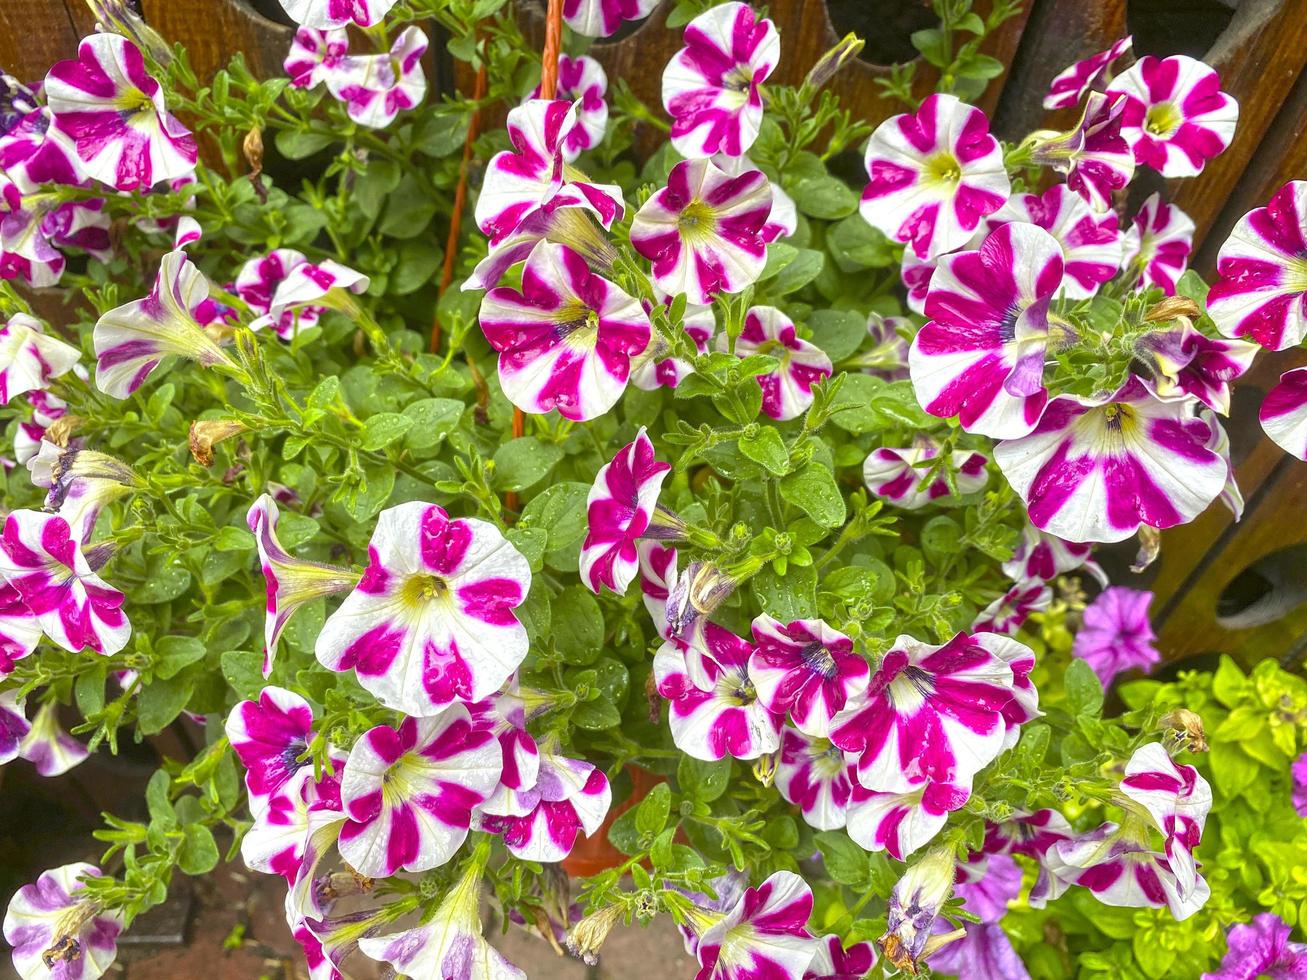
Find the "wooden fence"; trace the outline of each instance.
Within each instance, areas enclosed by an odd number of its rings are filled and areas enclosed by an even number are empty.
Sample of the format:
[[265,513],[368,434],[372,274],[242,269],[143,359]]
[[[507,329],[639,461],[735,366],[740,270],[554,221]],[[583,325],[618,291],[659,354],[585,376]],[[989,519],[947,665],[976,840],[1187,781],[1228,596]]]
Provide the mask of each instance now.
[[[986,41],[985,50],[1007,66],[980,102],[1000,135],[1012,140],[1035,128],[1065,126],[1074,112],[1046,113],[1039,104],[1051,78],[1069,62],[1097,51],[1127,32],[1134,33],[1136,54],[1187,53],[1214,65],[1241,106],[1240,122],[1232,146],[1199,177],[1163,189],[1197,224],[1194,266],[1210,276],[1220,245],[1239,216],[1264,202],[1284,181],[1307,174],[1307,0],[1029,0],[1025,9]],[[1196,662],[1213,653],[1230,653],[1246,663],[1270,656],[1296,662],[1307,638],[1307,514],[1307,465],[1290,458],[1262,436],[1256,417],[1262,395],[1283,370],[1307,361],[1299,351],[1262,355],[1250,379],[1239,387],[1229,425],[1239,479],[1248,504],[1238,525],[1218,503],[1195,523],[1164,533],[1161,558],[1139,582],[1157,593],[1153,612],[1167,660]],[[839,75],[833,86],[856,116],[875,122],[894,111],[873,81],[886,76],[894,59],[910,56],[909,33],[932,23],[924,0],[770,0],[770,13],[785,40],[778,81],[797,82],[822,52],[849,30],[872,40],[862,58]],[[293,33],[274,0],[141,0],[144,15],[167,39],[185,44],[202,78],[239,50],[260,76],[277,74]],[[53,61],[70,56],[92,24],[82,0],[3,0],[0,4],[0,65],[21,78],[38,80]],[[664,2],[647,21],[591,48],[613,78],[624,78],[648,104],[658,107],[660,68],[680,44],[679,33],[663,28],[670,2]],[[542,42],[543,21],[541,0],[517,0],[518,15],[529,40]],[[436,43],[435,88],[470,83],[455,71]],[[929,91],[936,79],[924,63],[916,75],[918,91]],[[1137,179],[1133,203],[1163,184]]]

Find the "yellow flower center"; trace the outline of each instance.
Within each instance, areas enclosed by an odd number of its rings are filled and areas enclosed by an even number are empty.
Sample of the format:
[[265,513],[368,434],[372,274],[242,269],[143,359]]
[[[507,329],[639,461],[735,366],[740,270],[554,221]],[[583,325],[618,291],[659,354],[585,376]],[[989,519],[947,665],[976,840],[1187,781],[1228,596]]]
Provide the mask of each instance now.
[[449,591],[449,587],[446,581],[438,576],[423,574],[410,576],[404,585],[401,593],[405,605],[414,608],[427,604],[445,596]]
[[1183,118],[1175,104],[1171,102],[1161,102],[1149,107],[1144,123],[1144,127],[1149,134],[1159,137],[1166,137],[1172,135],[1183,122]]
[[683,209],[677,220],[677,225],[681,235],[687,242],[704,241],[715,231],[716,223],[714,210],[700,199],[694,199]]
[[950,183],[958,183],[962,175],[961,165],[953,155],[947,152],[941,152],[927,160],[923,169],[923,175],[927,182]]

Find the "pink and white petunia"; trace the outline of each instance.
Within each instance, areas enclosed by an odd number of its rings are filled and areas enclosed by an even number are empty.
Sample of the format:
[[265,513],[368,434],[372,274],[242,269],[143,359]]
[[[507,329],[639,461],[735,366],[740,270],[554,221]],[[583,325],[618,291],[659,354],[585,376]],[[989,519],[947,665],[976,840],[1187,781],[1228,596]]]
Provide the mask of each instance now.
[[1194,766],[1176,764],[1160,743],[1150,743],[1136,750],[1127,764],[1119,787],[1123,793],[1146,811],[1165,838],[1164,850],[1183,897],[1197,887],[1198,873],[1194,856],[1213,802],[1211,787]]
[[58,283],[66,266],[66,259],[54,245],[45,231],[46,212],[42,210],[28,210],[13,194],[13,202],[9,191],[14,190],[11,183],[5,192],[5,203],[0,208],[0,279],[20,279],[35,288],[48,288]]
[[[939,444],[927,437],[921,437],[909,448],[878,448],[868,455],[863,467],[863,482],[873,494],[901,508],[915,510],[946,497],[951,493],[947,478],[937,470],[935,478],[925,484],[926,477],[934,468],[930,462],[939,456]],[[966,450],[954,450],[947,465],[953,472],[958,493],[963,495],[981,490],[988,483],[987,459],[983,454]]]
[[[0,677],[12,672],[16,662],[31,654],[36,647],[43,633],[38,618],[26,605],[20,592],[4,582],[0,587]],[[4,753],[0,747],[0,757]]]
[[1051,809],[1043,809],[1032,813],[1019,811],[1002,823],[987,824],[983,852],[992,855],[1021,854],[1036,860],[1041,860],[1048,849],[1058,842],[1071,839],[1075,834],[1063,814]]
[[339,774],[345,762],[344,757],[334,757],[335,774],[323,774],[322,779],[315,779],[313,765],[306,765],[297,769],[256,809],[252,806],[253,824],[241,840],[241,856],[247,868],[261,873],[278,875],[292,883],[302,864],[311,824],[311,814],[317,809],[339,810],[340,783]]
[[862,195],[861,214],[867,222],[896,241],[906,243],[919,259],[930,259],[965,245],[985,217],[1001,208],[1012,190],[999,143],[990,133],[985,113],[945,93],[927,97],[917,112],[894,116],[879,125],[870,138],[864,158],[870,181]]
[[490,161],[475,209],[477,227],[489,238],[493,250],[517,231],[529,218],[567,208],[581,208],[593,214],[606,229],[623,214],[624,208],[620,187],[590,183],[566,165],[564,156],[567,140],[577,124],[578,104],[565,100],[532,99],[508,112],[507,127],[513,149],[500,152]]
[[265,256],[248,260],[238,273],[233,289],[258,317],[250,327],[257,330],[270,324],[282,340],[292,340],[298,331],[316,324],[326,308],[310,305],[299,305],[292,309],[283,308],[279,317],[270,323],[265,319],[270,312],[278,289],[294,270],[309,263],[304,254],[292,249],[283,248],[274,250]]
[[786,624],[764,613],[754,619],[751,626],[756,648],[749,658],[748,673],[761,703],[772,713],[789,716],[797,730],[811,737],[825,738],[829,733],[831,720],[847,703],[865,692],[870,676],[870,670],[865,660],[854,652],[850,639],[818,619],[799,619]]
[[101,876],[100,869],[85,863],[74,863],[43,872],[35,883],[23,885],[10,900],[3,923],[3,936],[11,946],[14,968],[23,980],[96,980],[108,970],[116,958],[117,940],[122,928],[121,913],[106,911],[80,895],[86,886],[81,879]]
[[1016,582],[1038,579],[1049,583],[1062,575],[1083,567],[1106,588],[1107,579],[1098,563],[1092,559],[1092,545],[1068,542],[1028,524],[1024,527],[1012,558],[1002,564],[1003,573]]
[[147,72],[141,51],[131,40],[111,32],[88,36],[80,43],[77,59],[57,62],[46,77],[44,89],[55,128],[74,144],[83,174],[122,191],[147,190],[156,184],[192,175],[199,155],[194,136],[167,111],[162,85]]
[[446,864],[466,839],[472,820],[472,809],[485,801],[499,784],[502,766],[499,744],[491,732],[475,729],[465,706],[452,704],[436,717],[404,719],[396,730],[382,724],[363,734],[351,749],[341,780],[341,800],[349,820],[341,831],[338,846],[342,857],[359,872],[370,877],[388,877],[400,870],[423,871]]
[[1161,59],[1147,54],[1111,82],[1107,95],[1124,94],[1127,100],[1123,113],[1122,134],[1130,145],[1139,164],[1149,166],[1166,177],[1192,177],[1201,173],[1207,160],[1223,152],[1233,137],[1239,113],[1237,100],[1220,90],[1220,75],[1209,66],[1189,56],[1177,55]]
[[774,203],[770,182],[760,170],[750,170],[733,177],[706,159],[682,161],[672,168],[666,186],[655,192],[633,217],[630,234],[631,245],[652,263],[653,281],[658,288],[671,297],[684,292],[690,304],[707,305],[717,293],[737,293],[757,280],[766,263],[765,228]]
[[[606,73],[599,62],[585,54],[573,58],[564,54],[558,58],[557,99],[573,101],[576,107],[575,123],[572,129],[563,136],[561,147],[563,159],[568,162],[575,160],[580,154],[599,145],[606,130],[609,112],[605,98],[608,82]],[[539,99],[541,91],[538,86],[528,98]]]
[[946,824],[950,813],[963,807],[970,797],[970,786],[925,780],[902,791],[882,792],[869,790],[855,779],[847,811],[847,830],[851,839],[870,852],[885,851],[896,860],[902,860],[932,840]]
[[1043,229],[1020,222],[1001,226],[986,237],[978,249],[943,257],[931,280],[924,312],[930,319],[917,334],[910,350],[909,367],[918,401],[928,413],[944,418],[958,416],[964,430],[1001,439],[1019,438],[1034,429],[1048,400],[1042,379],[1050,330],[1049,307],[1063,280],[1065,265],[1060,244]]
[[915,334],[916,326],[909,318],[902,316],[884,316],[874,311],[868,314],[867,331],[872,344],[871,348],[857,355],[857,364],[869,373],[889,381],[909,379],[908,360],[910,341],[906,338]]
[[1268,392],[1260,408],[1259,417],[1264,431],[1280,447],[1297,458],[1307,460],[1307,368],[1299,368],[1282,374],[1279,382]]
[[580,553],[579,565],[582,581],[597,595],[605,585],[615,593],[624,594],[639,568],[636,543],[649,527],[663,482],[672,466],[657,460],[652,442],[642,426],[635,439],[599,470],[587,500],[587,534]]
[[787,725],[782,732],[781,748],[775,778],[777,787],[782,797],[799,808],[804,821],[817,830],[833,830],[845,827],[847,809],[853,782],[842,752],[825,739],[810,737]]
[[0,765],[5,765],[19,757],[20,746],[31,728],[26,716],[25,699],[18,696],[15,690],[0,691]]
[[1046,610],[1052,601],[1052,591],[1043,580],[1031,580],[1016,583],[1008,591],[988,605],[975,620],[972,627],[973,631],[983,631],[1011,636],[1016,633],[1033,612]]
[[296,32],[289,52],[282,65],[293,87],[311,89],[324,82],[331,84],[344,77],[349,72],[349,40],[347,32],[343,29],[323,30],[301,26]]
[[1142,378],[1145,385],[1159,398],[1165,400],[1197,399],[1214,411],[1228,416],[1231,397],[1231,383],[1247,372],[1260,348],[1249,341],[1208,337],[1193,327],[1187,318],[1180,318],[1172,328],[1145,335],[1138,343],[1137,348],[1151,374]]
[[[675,388],[692,370],[691,363],[679,358],[667,357],[659,359],[641,358],[631,375],[631,383],[643,390],[652,391],[662,387]],[[689,337],[700,354],[706,353],[711,339],[716,331],[716,318],[711,306],[687,305],[681,325],[683,330]]]
[[565,246],[542,241],[534,247],[523,270],[521,290],[501,286],[489,291],[483,299],[479,315],[481,327],[490,345],[499,352],[498,373],[506,397],[525,413],[543,414],[555,409],[566,418],[579,422],[597,418],[611,409],[622,395],[631,374],[631,359],[648,348],[652,333],[650,320],[639,301],[608,280],[592,272],[582,256]]
[[[783,189],[778,181],[771,181],[772,207],[761,233],[764,242],[768,244],[794,234],[797,229],[798,217],[797,205],[791,196]],[[712,163],[730,176],[737,177],[747,172],[759,169],[747,155],[734,157],[721,152],[711,156]]]
[[699,657],[698,667],[709,686],[700,686],[686,661],[697,653],[680,649],[675,641],[665,642],[655,655],[653,667],[658,692],[670,701],[669,722],[674,742],[679,749],[697,760],[714,761],[729,756],[747,761],[775,751],[779,747],[782,716],[767,709],[749,677],[748,664],[754,649],[751,643],[710,622],[704,628],[704,656]]
[[1060,292],[1070,299],[1092,298],[1101,285],[1114,277],[1121,266],[1123,245],[1116,212],[1094,213],[1086,202],[1063,184],[1055,184],[1042,194],[1016,194],[997,212],[986,220],[987,227],[992,228],[1011,221],[1025,222],[1047,230],[1062,248],[1064,276]]
[[280,636],[296,611],[306,602],[355,588],[360,578],[349,569],[295,558],[287,552],[278,539],[277,528],[280,518],[279,508],[271,495],[264,492],[252,505],[247,515],[247,523],[254,536],[266,585],[266,602],[263,675],[265,679],[271,673]]
[[270,798],[277,794],[306,766],[312,771],[311,763],[304,757],[313,738],[313,710],[306,700],[294,692],[274,686],[266,686],[255,701],[242,701],[233,708],[225,723],[225,732],[229,742],[246,771],[245,781],[252,813],[256,815],[266,809]]
[[1036,662],[1035,653],[1031,648],[1009,636],[999,634],[991,643],[991,650],[1010,667],[1013,677],[1012,698],[1001,708],[1006,730],[1003,746],[1004,751],[1015,747],[1019,739],[1021,726],[1043,715],[1039,708],[1038,692],[1030,678]]
[[532,580],[528,561],[492,524],[473,518],[451,519],[441,507],[414,501],[383,510],[369,544],[369,563],[358,586],[326,621],[314,648],[318,661],[335,672],[354,669],[360,683],[383,704],[417,718],[432,715],[453,702],[478,702],[499,690],[527,654],[528,635],[512,610],[524,602]]
[[525,701],[517,692],[516,681],[510,681],[505,691],[491,698],[467,706],[475,727],[490,731],[497,739],[500,745],[502,760],[500,786],[509,790],[522,790],[534,787],[538,778],[540,762],[540,749],[535,739],[526,728],[527,717]]
[[208,298],[210,286],[206,278],[181,249],[164,254],[153,289],[145,298],[127,303],[104,314],[96,323],[93,334],[94,349],[97,357],[96,386],[110,397],[125,399],[138,389],[166,356],[175,355],[193,360],[205,367],[219,367],[235,372],[235,365],[203,328],[196,314]]
[[559,862],[569,855],[579,835],[590,837],[599,831],[612,803],[611,786],[603,771],[583,760],[569,758],[551,750],[540,754],[537,780],[531,787],[517,790],[502,786],[478,810],[477,829],[501,835],[508,850],[519,859],[544,862]]
[[108,656],[124,648],[132,629],[122,610],[124,596],[93,572],[79,541],[63,516],[18,509],[8,515],[0,541],[0,573],[37,618],[43,631],[53,642],[74,654],[86,649]]
[[1094,88],[1112,63],[1132,48],[1132,36],[1128,35],[1113,43],[1108,49],[1076,62],[1058,74],[1051,83],[1048,94],[1042,100],[1045,109],[1061,109],[1077,105],[1087,92]]
[[758,136],[764,108],[761,87],[780,59],[780,37],[772,21],[759,18],[746,3],[728,2],[712,7],[689,22],[684,31],[685,46],[670,59],[662,78],[662,103],[673,120],[670,138],[673,146],[684,158],[697,159],[720,153],[737,158],[746,152]]
[[625,21],[641,20],[648,16],[657,5],[660,0],[563,0],[563,18],[570,28],[578,34],[588,37],[608,37],[617,31]]
[[[813,403],[813,386],[831,375],[833,367],[829,357],[815,345],[798,337],[793,321],[779,309],[769,306],[755,306],[748,311],[742,332],[736,340],[735,355],[742,358],[760,354],[773,357],[779,362],[776,371],[756,376],[763,393],[762,409],[770,417],[779,421],[786,421],[802,415]],[[724,342],[726,338],[722,335],[718,342]]]
[[1125,233],[1122,266],[1127,272],[1129,281],[1136,288],[1158,286],[1168,295],[1174,295],[1177,281],[1186,269],[1195,231],[1193,220],[1177,207],[1162,201],[1159,193],[1153,193],[1141,206],[1131,227]]
[[846,948],[842,944],[840,935],[830,934],[818,940],[815,954],[802,980],[861,980],[871,971],[878,959],[874,945],[867,941],[858,942]]
[[871,678],[867,693],[833,719],[831,741],[853,756],[861,785],[879,792],[910,792],[925,781],[969,787],[972,777],[999,754],[1006,730],[1002,711],[1013,696],[1013,671],[995,649],[1007,639],[986,632],[970,636],[961,632],[944,645],[928,645],[904,634],[898,637]]
[[144,482],[131,467],[116,458],[100,452],[82,448],[76,439],[69,447],[62,447],[43,439],[37,453],[26,463],[34,485],[47,489],[44,508],[65,518],[75,535],[84,542],[89,539],[99,512],[103,507],[143,486]]
[[379,24],[397,0],[281,0],[281,5],[289,17],[302,26],[320,29],[339,28],[352,23],[362,27],[370,27]]
[[50,701],[41,706],[19,746],[18,753],[22,758],[30,762],[41,776],[49,778],[61,775],[83,762],[91,754],[85,745],[64,731],[58,720],[58,702]]
[[1265,207],[1254,209],[1241,218],[1219,251],[1217,266],[1219,280],[1211,286],[1207,299],[1208,313],[1225,336],[1246,338],[1275,351],[1300,344],[1307,335],[1307,181],[1294,180],[1279,189]]
[[75,146],[69,139],[52,126],[53,117],[47,108],[33,104],[31,110],[20,116],[13,127],[0,136],[0,171],[23,194],[33,194],[44,184],[52,183],[75,187],[83,182]]
[[430,45],[426,34],[416,26],[409,26],[394,41],[388,53],[362,56],[347,56],[341,73],[327,78],[328,88],[334,96],[345,104],[348,116],[355,122],[368,128],[379,129],[389,126],[400,112],[417,108],[426,96],[427,83],[421,59]]
[[1065,177],[1066,186],[1079,196],[1097,213],[1107,212],[1112,206],[1113,198],[1128,185],[1135,172],[1135,158],[1129,144],[1121,132],[1126,99],[1124,95],[1109,96],[1096,92],[1090,94],[1076,128],[1067,133],[1036,144],[1032,156],[1035,162],[1048,166]]
[[903,251],[900,270],[900,279],[907,293],[907,305],[913,312],[923,315],[931,281],[939,260],[924,260],[918,258],[909,247]]
[[800,876],[788,871],[776,871],[757,887],[748,887],[734,906],[700,935],[696,953],[701,967],[696,980],[801,980],[816,954],[817,943],[806,927],[813,908],[812,891]]
[[63,375],[72,369],[81,356],[78,349],[45,333],[40,321],[23,313],[14,313],[0,329],[0,404],[7,404],[14,396],[45,388],[50,379]]
[[266,312],[250,323],[250,329],[256,331],[271,324],[285,340],[284,330],[293,337],[296,330],[307,326],[306,317],[311,315],[315,321],[325,309],[336,309],[348,313],[354,302],[350,294],[360,294],[368,290],[370,279],[357,271],[328,259],[317,263],[292,263],[286,271],[285,276],[276,286]]
[[1195,417],[1193,402],[1162,402],[1155,397],[1135,378],[1104,402],[1087,404],[1071,397],[1058,397],[1047,408],[1034,431],[1024,438],[1001,442],[995,448],[995,461],[1015,491],[1024,499],[1033,525],[1070,542],[1113,542],[1132,536],[1142,524],[1162,529],[1192,520],[1223,492],[1229,464],[1207,446],[1213,431],[1207,422]]

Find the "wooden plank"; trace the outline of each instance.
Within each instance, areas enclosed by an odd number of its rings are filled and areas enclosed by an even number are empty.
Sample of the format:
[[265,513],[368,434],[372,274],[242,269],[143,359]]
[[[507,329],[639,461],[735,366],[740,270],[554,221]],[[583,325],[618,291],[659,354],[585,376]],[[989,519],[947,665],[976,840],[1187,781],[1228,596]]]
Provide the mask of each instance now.
[[63,0],[1,0],[0,5],[0,67],[24,82],[33,83],[42,80],[51,66],[58,61],[75,55],[80,35]]
[[283,72],[282,65],[294,35],[293,29],[262,16],[241,0],[194,0],[180,4],[172,0],[143,0],[142,9],[147,21],[170,42],[180,42],[186,47],[192,67],[201,81],[207,80],[236,53],[241,53],[254,75],[261,78],[275,77]]

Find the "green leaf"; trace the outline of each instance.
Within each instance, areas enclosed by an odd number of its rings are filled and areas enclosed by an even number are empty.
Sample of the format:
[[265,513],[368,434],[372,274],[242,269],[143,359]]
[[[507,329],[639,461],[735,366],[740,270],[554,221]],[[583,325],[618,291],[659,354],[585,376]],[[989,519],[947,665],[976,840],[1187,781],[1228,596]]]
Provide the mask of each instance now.
[[745,434],[738,439],[738,445],[742,454],[761,465],[774,475],[783,476],[789,471],[789,454],[778,431],[773,427],[759,424],[756,431],[752,436]]
[[469,116],[446,113],[426,113],[414,130],[413,137],[414,148],[432,157],[447,157],[462,148],[466,136]]
[[800,180],[795,186],[793,196],[798,209],[809,216],[827,220],[836,220],[848,216],[858,207],[859,197],[844,181],[829,175]]
[[1260,768],[1237,744],[1213,741],[1210,745],[1209,760],[1213,779],[1221,796],[1233,798],[1239,795],[1258,781]]
[[811,566],[801,567],[790,563],[783,578],[770,566],[763,569],[751,582],[751,586],[764,612],[783,621],[816,617],[817,605],[815,597],[817,577],[815,568]]
[[131,592],[132,602],[143,604],[153,604],[171,601],[186,592],[191,583],[191,575],[188,570],[177,565],[168,564],[152,568],[147,578]]
[[867,318],[858,312],[850,310],[817,310],[809,317],[807,322],[812,331],[812,342],[830,357],[833,362],[839,362],[855,353],[867,337]]
[[328,134],[306,132],[289,129],[277,131],[274,141],[278,152],[289,160],[301,160],[320,152],[332,144],[333,137]]
[[797,255],[799,250],[793,246],[780,241],[771,243],[768,247],[766,263],[758,281],[764,281],[776,275],[791,262]]
[[1095,672],[1085,660],[1074,658],[1064,674],[1064,682],[1069,710],[1075,715],[1084,715],[1097,716],[1101,709],[1103,701],[1103,689]]
[[589,485],[577,482],[563,482],[550,485],[525,505],[520,524],[543,528],[548,534],[548,546],[550,551],[578,547],[586,531],[586,503],[590,489]]
[[137,699],[137,709],[138,727],[141,733],[146,735],[158,733],[176,719],[188,702],[194,687],[194,679],[189,677],[164,679],[158,678],[140,689]]
[[222,551],[244,551],[253,550],[256,546],[255,540],[252,534],[244,528],[229,525],[220,528],[213,542],[215,549]]
[[166,679],[172,678],[188,665],[203,658],[206,652],[206,645],[196,637],[170,635],[162,638],[156,643],[156,658],[153,664],[153,669],[156,677]]
[[618,851],[627,856],[632,856],[640,853],[644,848],[642,844],[642,836],[636,825],[636,819],[638,810],[633,808],[624,812],[613,822],[608,831],[608,839]]
[[407,295],[435,282],[437,273],[443,257],[443,250],[432,241],[425,238],[418,238],[402,243],[397,252],[397,262],[391,273],[389,292],[395,295]]
[[815,459],[780,481],[780,494],[786,501],[797,507],[823,527],[832,528],[843,525],[846,515],[845,502],[835,481],[833,472]]
[[665,783],[657,783],[636,809],[636,829],[647,838],[653,838],[662,832],[670,815],[671,799],[671,788]]
[[1235,662],[1227,655],[1222,655],[1217,670],[1213,676],[1212,689],[1213,695],[1226,707],[1233,708],[1244,698],[1248,685],[1247,679]]
[[845,831],[824,831],[815,835],[815,842],[823,857],[824,866],[831,879],[838,883],[857,888],[866,883],[868,874],[868,854],[861,847],[852,841]]
[[177,818],[169,797],[172,783],[171,778],[165,770],[159,769],[154,772],[147,784],[145,795],[148,812],[152,823],[166,829],[171,829],[177,825]]
[[544,443],[532,435],[514,439],[500,447],[494,454],[493,486],[500,491],[519,491],[530,487],[541,481],[563,457],[563,451],[558,445]]
[[402,239],[415,238],[426,230],[435,215],[437,204],[416,177],[411,174],[404,177],[399,185],[388,197],[380,225],[380,230],[383,234]]
[[438,444],[458,425],[465,407],[462,401],[446,398],[429,398],[416,401],[405,407],[402,414],[413,421],[405,436],[406,448],[418,450],[426,449]]
[[186,875],[197,876],[206,874],[215,868],[220,857],[212,832],[204,824],[190,823],[183,828],[183,841],[178,853],[178,866]]
[[360,448],[366,451],[380,450],[404,437],[414,424],[414,418],[408,415],[390,412],[384,412],[366,418],[360,438]]
[[369,521],[385,506],[393,490],[397,471],[392,464],[386,462],[371,464],[365,464],[363,468],[365,479],[363,488],[356,498],[347,503],[346,509],[352,519],[361,523]]
[[784,295],[797,291],[811,282],[821,273],[825,260],[825,255],[820,251],[812,249],[800,249],[794,259],[781,269],[772,288],[774,292]]
[[841,271],[847,273],[869,268],[886,268],[894,262],[894,246],[883,233],[869,225],[861,215],[854,214],[833,225],[827,233],[826,246]]
[[230,650],[222,653],[220,657],[220,667],[223,675],[238,697],[245,699],[257,698],[264,686],[262,672],[263,654],[251,651]]
[[554,636],[555,647],[564,661],[572,664],[585,665],[593,663],[602,652],[604,636],[604,620],[599,604],[593,595],[583,586],[578,584],[565,589],[553,600]]
[[686,756],[682,756],[677,766],[677,782],[681,792],[699,802],[709,803],[717,799],[725,792],[731,772],[731,761],[729,757],[713,762],[702,761]]
[[621,714],[618,708],[610,702],[599,700],[579,704],[574,707],[571,716],[572,723],[578,728],[590,731],[603,731],[618,727],[622,722]]
[[[920,540],[921,546],[927,557],[937,564],[958,553],[963,531],[962,527],[949,516],[937,516],[928,521],[922,528]],[[916,471],[917,479],[924,475],[924,471]]]
[[890,427],[884,415],[875,410],[872,404],[888,385],[883,379],[866,374],[849,372],[843,375],[844,381],[831,404],[835,412],[832,417],[832,424],[845,431],[857,435],[878,431]]

